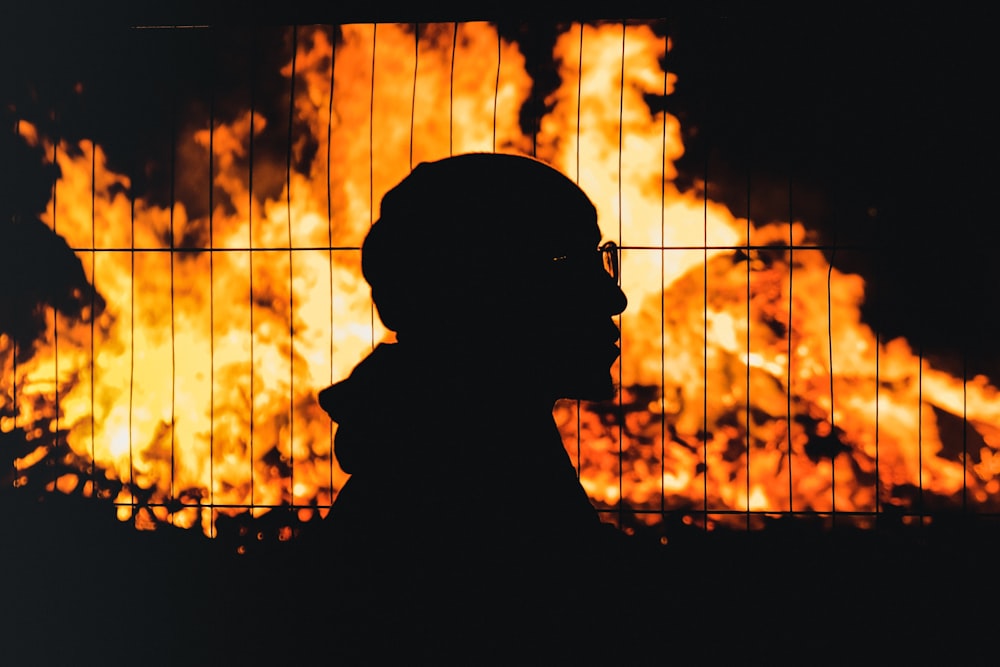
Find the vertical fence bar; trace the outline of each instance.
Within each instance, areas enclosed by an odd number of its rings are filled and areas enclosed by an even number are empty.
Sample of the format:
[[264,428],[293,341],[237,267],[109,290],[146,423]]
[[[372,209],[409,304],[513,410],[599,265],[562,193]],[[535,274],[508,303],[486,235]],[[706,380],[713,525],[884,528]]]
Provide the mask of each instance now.
[[[881,347],[882,347],[880,326],[877,322],[874,327],[875,347],[875,380],[874,437],[875,459],[874,463],[875,477],[875,520],[876,530],[881,526],[881,489],[880,464],[880,426],[880,399],[881,381],[880,377]],[[879,291],[880,283],[880,262],[875,262],[871,288],[871,293],[877,310],[880,303]],[[882,253],[880,229],[876,223],[875,232],[875,249],[878,254]]]
[[91,248],[90,257],[91,261],[90,320],[89,358],[90,370],[89,386],[90,392],[90,446],[91,458],[88,472],[92,497],[99,498],[98,480],[96,466],[96,422],[94,414],[96,405],[95,396],[95,375],[96,371],[95,352],[96,301],[98,285],[97,277],[96,246],[96,156],[98,148],[93,138],[90,142],[91,148],[90,173],[91,186],[90,191],[90,216]]
[[752,315],[751,305],[752,301],[752,269],[753,261],[751,216],[752,212],[752,201],[751,196],[752,186],[753,147],[751,138],[747,136],[748,142],[748,154],[746,180],[746,225],[745,229],[746,239],[746,316],[747,320],[746,337],[746,352],[747,356],[745,384],[746,389],[745,406],[746,414],[745,427],[746,459],[745,470],[746,478],[745,493],[747,498],[745,523],[748,531],[751,527],[751,510],[750,506],[751,478],[752,426],[751,393],[751,343]]
[[667,101],[669,78],[669,69],[666,64],[669,55],[670,35],[669,26],[664,26],[664,44],[663,89],[664,107],[661,118],[660,195],[660,227],[659,231],[660,277],[658,296],[659,314],[660,360],[659,395],[660,429],[660,519],[663,523],[666,518],[666,493],[665,488],[666,466],[666,438],[667,434],[666,411],[666,337],[665,333],[666,317],[663,295],[666,288],[666,184],[665,164],[667,157]]
[[[330,69],[326,151],[326,190],[329,274],[330,304],[330,368],[329,381],[332,386],[334,379],[333,361],[335,353],[335,316],[334,303],[333,232],[332,188],[331,160],[334,106],[334,96],[336,76],[337,52],[337,26],[331,26],[331,58]],[[329,451],[328,482],[330,490],[330,502],[332,506],[334,490],[334,429],[330,426]],[[412,127],[411,130],[411,139],[410,160],[412,164]]]
[[[827,322],[829,378],[830,412],[830,422],[831,436],[836,438],[836,417],[833,346],[832,307],[832,277],[837,247],[835,235],[830,255],[826,281],[827,293]],[[836,458],[839,454],[839,449],[834,449],[831,453],[831,493],[832,527],[836,526],[837,517],[836,494]]]
[[[376,80],[376,59],[378,23],[373,23],[370,86],[369,115],[369,226],[373,225],[375,221],[374,165],[374,111]],[[370,324],[371,350],[375,349],[375,333],[376,329],[375,320],[375,306],[373,301],[370,308]]]
[[[53,448],[57,453],[62,445],[61,426],[61,396],[59,376],[59,323],[57,306],[53,304],[51,309],[53,320],[54,364],[55,407],[55,432],[53,442]],[[52,215],[52,225],[53,233],[58,235],[58,192],[59,170],[54,168],[51,187]],[[53,125],[56,131],[56,135],[53,139],[52,154],[52,166],[58,166],[59,126],[59,116],[56,110]],[[53,488],[55,488],[57,468],[51,458],[46,463],[51,466]]]
[[710,151],[706,149],[703,168],[702,219],[702,269],[703,327],[702,331],[703,337],[702,353],[703,369],[702,379],[703,383],[702,400],[702,431],[700,435],[702,450],[703,471],[702,494],[703,530],[709,531],[709,520],[708,479],[710,468],[710,463],[708,459],[708,343],[708,257],[708,217],[709,169]]
[[793,471],[794,450],[793,443],[794,434],[793,429],[792,394],[793,374],[792,374],[794,350],[793,345],[793,311],[794,291],[793,286],[794,264],[794,249],[793,177],[790,169],[788,184],[788,277],[787,345],[786,384],[786,412],[787,434],[788,460],[789,512],[794,514],[794,494]]
[[[627,22],[623,20],[621,26],[622,30],[621,43],[621,61],[619,85],[618,152],[617,176],[618,198],[617,220],[618,224],[618,244],[622,245],[623,215],[623,184],[622,180],[624,129],[625,72],[626,52],[626,33]],[[624,472],[624,439],[625,431],[624,424],[625,416],[622,391],[623,377],[622,365],[619,361],[618,370],[618,382],[619,388],[617,402],[618,418],[618,527],[623,528],[625,505],[623,484]],[[623,320],[620,312],[616,317],[621,331]]]
[[412,171],[414,165],[413,161],[415,118],[417,91],[417,86],[419,62],[419,48],[420,42],[419,23],[413,23],[414,39],[414,56],[413,79],[411,98],[411,107],[409,135],[409,167]]
[[254,162],[256,103],[256,85],[257,33],[255,28],[251,28],[249,61],[250,69],[249,116],[247,190],[247,233],[249,293],[249,346],[250,360],[249,405],[249,423],[250,505],[249,510],[251,518],[256,515],[255,419],[255,373],[256,369],[255,340],[254,264],[253,214],[254,192]]
[[136,491],[138,486],[135,481],[134,439],[135,375],[135,280],[136,254],[135,230],[136,182],[136,169],[137,157],[133,155],[133,162],[129,193],[130,255],[130,290],[129,299],[130,307],[129,330],[129,373],[128,396],[128,450],[129,472],[129,498],[131,505],[131,521],[134,527],[136,520],[137,506]]
[[298,25],[291,27],[292,34],[291,45],[291,62],[287,142],[286,153],[286,211],[288,250],[289,324],[289,448],[289,506],[294,515],[295,508],[295,379],[295,357],[294,258],[291,199],[292,184],[291,179],[293,152],[295,105],[295,86],[298,42]]
[[[497,68],[494,91],[492,129],[492,150],[496,152],[497,132],[497,114],[499,94],[501,69],[502,63],[502,40],[500,31],[497,29]],[[579,132],[579,122],[578,124],[578,134]],[[582,33],[582,24],[581,26],[581,35]]]
[[924,357],[923,346],[923,339],[918,341],[917,350],[918,368],[917,387],[917,442],[918,464],[918,513],[920,525],[922,529],[925,522],[925,492],[923,484],[923,373],[923,361]]
[[[175,211],[177,206],[176,189],[176,179],[177,157],[176,153],[177,133],[177,83],[176,70],[171,78],[170,117],[169,138],[170,142],[169,157],[169,211],[170,309],[171,387],[170,430],[170,466],[169,501],[175,499],[176,445],[176,386],[177,382],[176,357],[176,326],[175,299],[176,295],[175,274]],[[171,32],[171,46],[175,51],[174,55],[176,58],[176,36]],[[174,520],[173,512],[167,510],[171,525]]]
[[[18,379],[19,365],[18,361],[19,347],[18,337],[10,331],[12,370],[11,393],[12,409],[12,433],[16,434],[18,427],[19,410],[18,397]],[[12,143],[16,144],[20,139],[20,127],[21,119],[18,111],[15,107],[14,111]],[[14,225],[21,224],[21,215],[19,207],[12,210],[10,221],[11,225],[10,232],[12,237],[16,233]],[[18,457],[12,457],[12,486],[17,487],[20,481]],[[19,172],[16,150],[11,150],[10,155],[10,162],[11,168],[9,173],[17,180]],[[14,192],[17,192],[19,183],[15,182]],[[14,278],[16,283],[17,277],[15,273]]]
[[216,85],[215,78],[216,59],[215,54],[215,32],[209,27],[210,50],[209,74],[211,81],[209,99],[208,188],[208,203],[209,241],[208,255],[209,263],[209,345],[210,355],[209,388],[209,485],[208,491],[210,526],[210,534],[214,537],[216,512],[215,503],[215,317],[214,216],[215,165],[214,161]]
[[454,96],[455,68],[457,52],[457,40],[459,24],[457,21],[453,23],[453,31],[451,51],[449,82],[449,156],[454,155]]

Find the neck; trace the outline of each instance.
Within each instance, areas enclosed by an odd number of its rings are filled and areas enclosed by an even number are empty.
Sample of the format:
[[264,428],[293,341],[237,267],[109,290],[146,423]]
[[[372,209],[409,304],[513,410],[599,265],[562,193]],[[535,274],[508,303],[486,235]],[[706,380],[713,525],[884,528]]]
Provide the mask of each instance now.
[[551,415],[557,397],[546,389],[547,384],[531,369],[513,355],[499,353],[466,343],[460,345],[422,344],[414,339],[396,343],[401,356],[412,369],[415,377],[430,391],[443,391],[452,400],[460,404],[465,402],[481,404],[485,401],[494,401],[503,404],[505,411]]

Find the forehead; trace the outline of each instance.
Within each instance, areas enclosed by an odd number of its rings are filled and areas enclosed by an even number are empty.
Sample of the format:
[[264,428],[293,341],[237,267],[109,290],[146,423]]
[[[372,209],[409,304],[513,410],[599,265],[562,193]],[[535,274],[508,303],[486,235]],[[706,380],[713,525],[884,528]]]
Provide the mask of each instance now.
[[530,201],[521,211],[522,217],[528,219],[528,234],[538,246],[539,251],[554,256],[595,249],[601,241],[601,232],[598,222],[596,209],[584,192],[574,182],[554,171],[549,178],[530,181],[522,186]]
[[555,255],[562,255],[577,254],[582,252],[595,250],[600,244],[602,235],[595,215],[589,217],[583,216],[572,216],[572,220],[568,218],[558,231],[557,235],[552,239],[551,250]]

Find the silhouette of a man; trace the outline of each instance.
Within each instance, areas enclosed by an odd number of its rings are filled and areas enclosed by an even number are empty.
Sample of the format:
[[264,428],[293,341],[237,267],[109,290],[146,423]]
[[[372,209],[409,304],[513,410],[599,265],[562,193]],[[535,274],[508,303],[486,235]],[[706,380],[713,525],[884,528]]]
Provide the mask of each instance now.
[[501,655],[515,636],[538,646],[579,625],[574,594],[584,573],[575,565],[606,552],[607,535],[576,476],[553,419],[553,404],[560,398],[600,400],[615,394],[610,369],[618,355],[619,330],[612,318],[627,306],[617,281],[617,247],[602,242],[594,205],[570,179],[538,160],[514,155],[475,153],[420,164],[382,199],[380,214],[362,247],[362,269],[381,320],[396,333],[397,343],[379,345],[345,380],[320,392],[319,402],[338,425],[334,451],[342,468],[352,476],[340,492],[329,519],[345,585],[341,621],[374,649],[383,638],[402,637],[433,651],[469,645]]

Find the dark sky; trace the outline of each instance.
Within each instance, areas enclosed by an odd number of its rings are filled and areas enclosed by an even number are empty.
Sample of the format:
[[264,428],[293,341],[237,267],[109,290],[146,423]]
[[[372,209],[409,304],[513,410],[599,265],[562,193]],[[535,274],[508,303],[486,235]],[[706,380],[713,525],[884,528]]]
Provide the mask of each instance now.
[[[839,267],[865,274],[872,292],[864,314],[885,337],[904,334],[928,355],[944,354],[975,369],[992,370],[999,365],[993,343],[1000,338],[1000,303],[994,250],[1000,237],[991,206],[993,144],[989,33],[984,16],[948,14],[943,4],[920,11],[876,9],[859,3],[818,4],[800,8],[754,3],[702,3],[698,9],[662,9],[662,4],[627,2],[585,10],[596,15],[669,16],[659,26],[675,39],[666,65],[678,74],[677,92],[665,104],[681,120],[687,152],[679,163],[682,184],[692,188],[707,178],[710,196],[758,222],[799,218],[818,231],[825,242],[843,246],[832,258]],[[10,128],[16,113],[40,124],[49,136],[97,138],[121,169],[134,174],[140,188],[163,196],[169,180],[147,156],[165,153],[176,118],[189,114],[227,113],[226,103],[246,108],[252,72],[265,72],[286,58],[281,33],[266,26],[299,22],[497,18],[506,33],[519,35],[530,58],[532,49],[543,54],[556,24],[528,3],[476,4],[457,11],[429,5],[413,16],[375,3],[339,4],[335,10],[317,3],[281,3],[272,13],[225,3],[173,3],[168,10],[141,9],[117,0],[64,8],[53,2],[26,3],[11,10],[0,29],[0,86],[4,126]],[[46,175],[25,173],[7,135],[2,140],[5,173],[0,189],[3,211],[39,208],[47,198]],[[281,77],[253,76],[254,102],[262,112],[282,98]],[[150,23],[204,23],[227,26],[208,42],[203,31],[137,31],[129,26]],[[74,93],[76,82],[84,83],[84,95]],[[578,19],[582,9],[559,16]],[[274,127],[275,142],[284,133]]]

